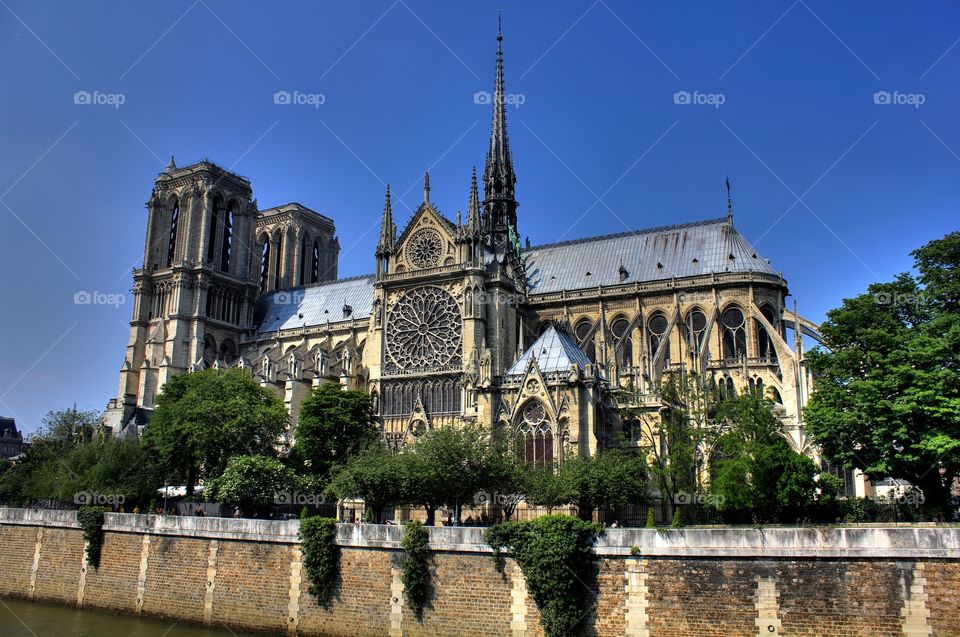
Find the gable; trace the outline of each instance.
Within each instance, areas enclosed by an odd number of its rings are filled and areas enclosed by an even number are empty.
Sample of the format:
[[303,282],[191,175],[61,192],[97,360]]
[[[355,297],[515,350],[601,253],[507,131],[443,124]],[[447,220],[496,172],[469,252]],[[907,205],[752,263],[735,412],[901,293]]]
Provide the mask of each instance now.
[[396,272],[417,270],[454,264],[456,260],[456,246],[454,242],[454,226],[447,220],[429,202],[425,202],[419,208],[397,241],[396,254]]

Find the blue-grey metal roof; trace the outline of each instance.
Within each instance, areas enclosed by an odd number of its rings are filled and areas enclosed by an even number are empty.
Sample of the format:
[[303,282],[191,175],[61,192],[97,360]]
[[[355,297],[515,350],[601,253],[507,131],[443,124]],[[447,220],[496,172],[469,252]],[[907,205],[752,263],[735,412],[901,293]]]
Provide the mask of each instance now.
[[536,341],[528,348],[508,371],[508,375],[525,374],[531,357],[535,357],[538,367],[542,373],[569,370],[574,363],[583,367],[591,363],[588,357],[578,346],[571,336],[553,326],[549,325]]
[[[333,323],[352,319],[367,319],[372,311],[374,275],[363,275],[290,290],[273,292],[261,298],[257,305],[256,318],[258,323],[257,332],[262,333],[285,329],[321,325],[328,322]],[[345,306],[349,306],[349,313],[345,312]]]
[[549,244],[527,248],[524,252],[527,257],[526,267],[531,293],[537,294],[635,282],[644,282],[724,272],[748,272],[777,273],[733,227],[725,218],[672,226],[654,228]]

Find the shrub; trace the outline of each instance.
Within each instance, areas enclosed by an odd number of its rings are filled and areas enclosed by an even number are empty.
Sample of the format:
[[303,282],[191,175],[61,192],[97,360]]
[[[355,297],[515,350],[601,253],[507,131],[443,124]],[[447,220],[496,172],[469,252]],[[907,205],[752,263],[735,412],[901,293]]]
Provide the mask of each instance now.
[[86,543],[86,563],[96,569],[99,565],[103,539],[103,531],[104,513],[108,510],[104,507],[92,506],[80,507],[77,513],[77,520],[82,530],[84,539]]
[[504,569],[499,551],[509,547],[527,581],[528,590],[539,608],[546,637],[558,637],[572,633],[587,610],[586,587],[583,582],[592,578],[594,566],[593,544],[604,531],[598,525],[565,515],[547,515],[528,522],[508,522],[491,527],[487,534],[487,542],[494,550],[494,557],[498,570]]
[[647,511],[646,521],[645,528],[656,528],[655,516],[654,513],[653,508],[648,508]]
[[429,596],[430,584],[428,533],[421,521],[414,520],[405,523],[405,533],[400,546],[406,551],[402,561],[402,579],[407,602],[414,612],[418,620],[422,621],[423,611]]
[[339,562],[339,548],[336,543],[336,519],[317,516],[301,517],[299,533],[304,566],[310,583],[309,592],[317,598],[321,605],[328,606],[336,585]]
[[673,517],[671,525],[672,528],[677,529],[683,528],[685,526],[680,507],[675,508]]

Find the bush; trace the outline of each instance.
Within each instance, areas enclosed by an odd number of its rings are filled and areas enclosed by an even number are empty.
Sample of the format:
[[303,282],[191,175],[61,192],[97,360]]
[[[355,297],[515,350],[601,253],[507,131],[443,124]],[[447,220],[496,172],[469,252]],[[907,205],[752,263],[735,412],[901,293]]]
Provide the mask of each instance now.
[[104,507],[88,506],[79,508],[77,515],[77,520],[82,530],[84,539],[86,543],[86,563],[96,569],[99,565],[103,539],[103,529],[104,513],[108,510]]
[[336,543],[336,519],[316,516],[301,517],[299,532],[304,565],[309,581],[309,592],[317,598],[321,605],[326,607],[329,603],[337,582],[339,561],[339,548]]
[[592,579],[594,566],[593,544],[604,531],[598,525],[565,515],[547,515],[528,522],[508,522],[491,527],[487,534],[487,542],[494,550],[494,557],[498,570],[503,571],[500,551],[508,547],[526,578],[528,589],[541,613],[541,620],[546,637],[558,637],[571,633],[585,615],[588,604],[586,598],[587,589],[583,582]]
[[683,528],[685,526],[680,507],[675,508],[673,517],[671,525],[672,528],[677,529]]
[[656,528],[656,524],[654,511],[652,507],[647,509],[646,523],[645,526],[647,528]]
[[429,596],[430,587],[429,554],[428,542],[429,536],[423,524],[419,521],[414,520],[406,523],[404,536],[401,545],[406,552],[402,560],[402,579],[407,602],[414,612],[418,620],[422,621],[423,611]]

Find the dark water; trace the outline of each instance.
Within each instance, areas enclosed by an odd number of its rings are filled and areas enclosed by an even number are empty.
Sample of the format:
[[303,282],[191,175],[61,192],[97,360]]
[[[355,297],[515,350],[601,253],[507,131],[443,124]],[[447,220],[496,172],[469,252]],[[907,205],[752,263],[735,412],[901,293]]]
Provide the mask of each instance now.
[[177,622],[109,614],[89,609],[84,610],[4,599],[0,599],[0,637],[254,637],[248,633],[240,633],[223,627],[215,628],[201,628]]

